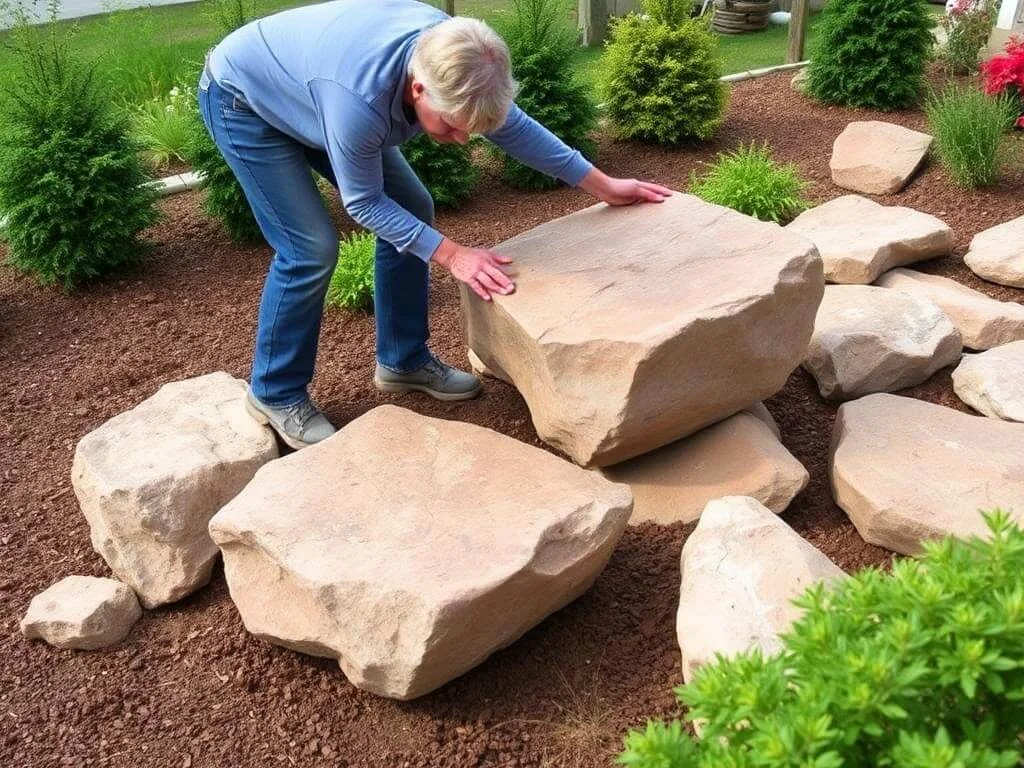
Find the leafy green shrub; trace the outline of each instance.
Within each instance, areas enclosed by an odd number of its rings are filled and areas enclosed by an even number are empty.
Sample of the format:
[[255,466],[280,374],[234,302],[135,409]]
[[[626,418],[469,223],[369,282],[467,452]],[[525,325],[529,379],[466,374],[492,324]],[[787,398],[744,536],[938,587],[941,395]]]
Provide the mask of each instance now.
[[933,44],[931,29],[933,22],[926,0],[842,0],[825,4],[818,25],[818,42],[808,67],[808,92],[821,102],[891,110],[910,106],[916,99],[922,86],[925,67]]
[[946,41],[939,49],[939,55],[948,70],[954,74],[972,74],[978,71],[979,55],[982,48],[986,45],[996,18],[986,1],[976,6],[975,0],[959,0],[948,13],[942,16],[941,24],[946,33]]
[[204,9],[205,14],[219,30],[226,34],[242,26],[256,18],[256,5],[254,0],[205,0]]
[[370,232],[351,233],[341,240],[339,248],[339,259],[331,279],[324,306],[331,306],[349,310],[366,310],[372,308],[374,292],[374,270],[376,237]]
[[112,107],[109,95],[98,86],[91,66],[72,57],[53,13],[42,27],[19,26],[12,30],[9,42],[18,67],[13,77],[4,84],[0,108],[0,212],[8,218],[3,235],[9,244],[9,260],[15,267],[35,275],[44,284],[60,283],[66,290],[81,282],[120,270],[137,261],[143,247],[138,234],[158,219],[155,191],[149,186],[123,112]]
[[997,179],[1005,146],[1003,140],[1004,134],[1013,126],[1019,108],[1011,95],[988,96],[977,89],[953,87],[940,96],[932,94],[926,103],[925,110],[935,142],[935,152],[955,184],[962,187],[971,188],[993,184]]
[[195,111],[195,95],[191,88],[175,86],[167,96],[154,98],[132,108],[129,112],[133,137],[142,148],[143,158],[155,169],[163,167],[174,161],[184,161],[187,147],[192,132],[191,113]]
[[473,164],[469,145],[443,144],[433,141],[424,133],[401,145],[401,150],[415,172],[430,192],[437,207],[456,207],[469,197],[478,179],[478,170]]
[[752,142],[749,147],[742,145],[733,152],[721,154],[703,177],[692,176],[690,192],[709,202],[729,207],[762,220],[786,223],[811,205],[802,195],[808,184],[799,177],[795,164],[778,165],[773,160],[767,144],[758,147]]
[[796,603],[807,611],[783,637],[784,652],[767,660],[755,651],[701,667],[691,684],[676,690],[680,702],[690,707],[688,719],[702,722],[702,739],[695,742],[676,724],[649,723],[645,732],[630,732],[618,763],[635,768],[746,768],[780,766],[827,768],[1014,768],[1024,756],[1021,738],[1024,718],[1024,533],[1004,512],[985,515],[992,539],[948,540],[926,544],[922,558],[897,560],[890,575],[871,568],[839,583],[830,592],[820,585],[809,590]]
[[706,17],[688,18],[689,3],[682,0],[643,0],[647,17],[631,13],[614,24],[604,55],[601,85],[607,114],[618,136],[671,145],[689,141],[709,139],[723,121],[728,97],[727,87],[719,79],[721,71],[716,52],[717,40]]
[[[571,62],[577,46],[576,30],[569,25],[562,0],[514,0],[513,14],[499,29],[509,47],[513,65],[513,75],[521,87],[516,102],[527,112],[569,145],[593,159],[596,146],[589,136],[596,124],[596,108],[584,89],[576,82]],[[508,156],[496,147],[493,151],[503,162],[503,178],[515,187],[526,189],[543,189],[557,186],[557,180],[536,171]]]

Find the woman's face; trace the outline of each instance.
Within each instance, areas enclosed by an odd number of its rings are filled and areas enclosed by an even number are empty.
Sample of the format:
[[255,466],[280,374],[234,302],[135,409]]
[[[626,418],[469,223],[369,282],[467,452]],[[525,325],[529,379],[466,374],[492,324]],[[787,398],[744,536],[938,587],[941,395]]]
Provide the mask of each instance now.
[[414,79],[411,88],[412,105],[417,116],[418,121],[423,130],[430,138],[439,143],[452,143],[464,145],[469,141],[470,136],[464,121],[452,116],[443,115],[431,105],[422,83]]

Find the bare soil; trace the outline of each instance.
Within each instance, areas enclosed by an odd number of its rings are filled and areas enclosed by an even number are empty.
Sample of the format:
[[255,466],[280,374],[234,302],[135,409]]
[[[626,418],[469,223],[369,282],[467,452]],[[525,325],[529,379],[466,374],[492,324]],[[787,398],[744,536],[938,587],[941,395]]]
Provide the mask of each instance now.
[[[23,640],[17,625],[32,596],[67,574],[110,575],[93,549],[68,479],[74,446],[84,434],[151,395],[166,382],[220,370],[247,377],[260,290],[272,254],[266,246],[236,246],[200,212],[197,192],[165,199],[165,220],[148,233],[154,251],[134,273],[67,294],[40,286],[0,266],[0,529],[2,625],[0,636],[0,766],[122,766],[126,768],[210,766],[607,766],[625,730],[650,718],[679,715],[671,689],[682,682],[674,627],[681,547],[692,526],[628,529],[605,572],[587,594],[475,669],[429,696],[404,704],[353,689],[335,664],[272,646],[246,634],[218,568],[209,587],[177,604],[147,613],[121,645],[103,652],[67,652]],[[742,142],[767,141],[778,159],[797,163],[818,203],[846,193],[831,183],[828,165],[833,140],[851,119],[882,119],[924,130],[921,112],[877,113],[816,106],[791,90],[788,75],[737,84],[727,120],[714,142],[697,148],[661,149],[600,137],[600,165],[611,174],[648,178],[684,190],[694,169]],[[395,399],[372,389],[373,318],[329,312],[324,323],[314,395],[339,426],[383,402],[395,402],[428,415],[474,422],[540,446],[524,402],[511,387],[490,380],[478,401],[445,405],[416,394]],[[864,543],[830,494],[826,460],[835,407],[822,401],[810,376],[798,369],[767,405],[780,424],[784,444],[810,471],[811,483],[782,517],[846,570],[888,564],[892,554]],[[910,206],[945,219],[957,235],[954,255],[921,266],[1004,300],[1024,301],[1024,291],[984,283],[963,266],[962,257],[974,233],[1024,213],[1024,170],[1018,162],[992,189],[964,192],[952,186],[941,168],[932,162],[904,191],[880,202]],[[439,215],[439,228],[463,243],[487,246],[592,202],[578,190],[518,193],[488,175],[464,209]],[[448,361],[465,363],[466,347],[459,328],[457,291],[449,276],[435,271],[432,310],[433,346]],[[952,392],[948,368],[904,394],[968,411]]]

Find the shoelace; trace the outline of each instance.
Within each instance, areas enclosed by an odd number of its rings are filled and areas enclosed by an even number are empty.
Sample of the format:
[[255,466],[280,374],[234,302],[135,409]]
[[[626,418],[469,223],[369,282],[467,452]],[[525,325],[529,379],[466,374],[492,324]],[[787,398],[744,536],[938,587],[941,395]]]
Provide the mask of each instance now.
[[287,408],[287,413],[296,423],[300,429],[304,427],[310,418],[316,415],[317,410],[308,399]]
[[424,366],[430,372],[439,377],[443,380],[447,377],[448,369],[437,357],[432,355],[430,359]]

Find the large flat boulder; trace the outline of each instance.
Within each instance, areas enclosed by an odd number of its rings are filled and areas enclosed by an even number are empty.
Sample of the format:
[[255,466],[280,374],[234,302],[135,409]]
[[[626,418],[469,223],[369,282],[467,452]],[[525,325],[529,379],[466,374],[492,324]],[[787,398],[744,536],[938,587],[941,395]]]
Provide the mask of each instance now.
[[924,296],[935,302],[950,318],[960,331],[964,346],[976,350],[985,350],[1024,338],[1024,305],[1010,301],[999,301],[966,286],[952,279],[905,269],[895,269],[882,276],[878,281],[879,286]]
[[923,540],[947,536],[986,535],[987,529],[979,511],[1002,507],[1024,524],[1024,425],[976,416],[915,399],[887,394],[873,394],[839,407],[832,438],[831,473],[834,497],[866,541],[903,554],[917,554]]
[[1024,288],[1024,215],[988,229],[975,235],[964,258],[966,265],[976,274],[983,279],[1008,286]]
[[250,484],[209,522],[211,534],[223,552],[230,593],[250,633],[303,653],[335,658],[352,684],[383,696],[408,699],[425,694],[470,669],[587,590],[604,567],[629,518],[633,499],[628,489],[539,449],[475,425],[427,418],[393,406],[381,406],[350,423],[327,440],[263,467]]
[[221,372],[165,385],[135,408],[116,416],[82,438],[76,448],[72,469],[72,484],[91,531],[92,546],[101,554],[117,578],[133,588],[146,609],[181,599],[208,583],[218,551],[206,529],[212,515],[244,487],[259,467],[278,456],[276,441],[269,429],[256,423],[244,412],[245,382]]
[[765,421],[760,410],[756,413],[746,410],[679,441],[623,463],[601,470],[610,479],[630,485],[635,501],[631,524],[649,521],[665,525],[697,519],[710,500],[726,496],[743,496],[752,497],[775,513],[781,513],[798,493],[806,487],[810,476],[802,464],[781,444],[773,421]]
[[817,246],[823,261],[826,280],[833,283],[854,284],[870,284],[889,269],[949,254],[953,244],[952,230],[936,217],[906,207],[886,206],[858,195],[846,195],[801,213],[787,228],[808,238]]
[[33,598],[25,615],[19,624],[22,632],[27,639],[40,639],[56,647],[64,649],[93,650],[113,645],[124,639],[143,612],[135,593],[124,584],[111,579],[86,576],[67,576]]
[[802,359],[823,288],[820,260],[813,246],[802,236],[678,192],[662,204],[617,208],[601,204],[542,225],[495,247],[516,260],[517,292],[485,303],[469,291],[462,291],[463,315],[467,339],[481,366],[514,384],[525,398],[540,437],[585,466],[607,466],[647,452],[698,431],[778,391]]
[[960,365],[953,371],[952,378],[954,391],[964,402],[979,412],[991,417],[1020,422],[1024,422],[1024,340],[997,347],[975,355],[965,355]]
[[834,141],[830,165],[833,182],[839,186],[859,193],[882,195],[899,192],[923,163],[933,140],[932,136],[891,123],[879,121],[857,121],[849,123]]
[[802,612],[791,602],[813,584],[845,577],[843,571],[787,525],[771,511],[752,498],[736,496],[712,500],[706,507],[694,532],[688,537],[682,551],[680,600],[677,616],[677,638],[681,649],[683,678],[689,683],[699,666],[714,660],[716,654],[731,656],[757,648],[767,655],[776,654],[782,647],[779,637]]
[[822,397],[834,400],[849,399],[872,393],[891,391],[919,384],[941,368],[956,363],[960,358],[962,347],[960,333],[946,314],[927,297],[863,285],[827,285],[819,310],[804,366],[816,379]]

